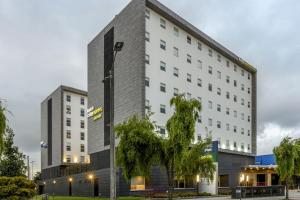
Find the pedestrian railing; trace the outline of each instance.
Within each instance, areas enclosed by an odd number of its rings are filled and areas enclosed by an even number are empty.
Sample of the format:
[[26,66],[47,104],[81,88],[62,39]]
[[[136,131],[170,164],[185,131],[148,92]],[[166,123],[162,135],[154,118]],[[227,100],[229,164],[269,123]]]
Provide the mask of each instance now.
[[258,186],[254,187],[240,186],[235,187],[232,191],[232,197],[233,199],[250,198],[260,197],[275,196],[284,196],[285,192],[285,187],[280,185],[278,186]]

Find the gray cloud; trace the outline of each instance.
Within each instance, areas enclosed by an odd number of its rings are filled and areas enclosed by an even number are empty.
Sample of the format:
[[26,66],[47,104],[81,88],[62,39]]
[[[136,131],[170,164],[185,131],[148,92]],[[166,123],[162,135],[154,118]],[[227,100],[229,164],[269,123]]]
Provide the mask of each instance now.
[[[95,0],[87,1],[60,0],[46,1],[31,0],[25,1],[0,0],[0,71],[1,75],[0,84],[0,97],[6,99],[10,110],[15,114],[9,120],[16,133],[16,142],[23,151],[33,155],[33,159],[39,162],[40,118],[40,102],[60,84],[64,84],[85,89],[87,84],[86,59],[86,45],[130,0],[99,1]],[[300,76],[298,64],[300,60],[300,32],[300,2],[296,0],[264,0],[246,0],[242,1],[232,0],[222,1],[190,0],[180,1],[162,0],[162,2],[200,29],[255,66],[258,70],[258,119],[260,133],[259,142],[265,139],[264,135],[270,135],[270,124],[278,127],[277,140],[270,143],[269,149],[282,138],[280,131],[290,130],[294,136],[299,136],[300,106],[300,89],[299,84]],[[262,146],[260,152],[266,152]]]

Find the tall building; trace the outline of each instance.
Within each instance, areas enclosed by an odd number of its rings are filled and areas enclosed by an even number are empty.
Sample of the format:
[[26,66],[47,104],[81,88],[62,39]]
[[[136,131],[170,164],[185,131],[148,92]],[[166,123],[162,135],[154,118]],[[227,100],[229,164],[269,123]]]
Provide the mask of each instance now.
[[41,103],[41,138],[42,142],[41,159],[42,170],[46,171],[62,165],[68,165],[74,163],[89,163],[89,156],[87,153],[87,114],[86,116],[87,108],[87,92],[73,88],[64,86],[60,86]]
[[[238,184],[238,172],[242,166],[253,163],[256,152],[256,69],[232,52],[189,23],[156,0],[134,0],[117,15],[88,45],[88,75],[89,107],[104,107],[104,118],[100,121],[89,120],[89,140],[88,151],[91,156],[91,163],[98,169],[109,169],[109,145],[110,103],[113,102],[114,125],[122,122],[134,114],[142,116],[149,110],[155,113],[151,117],[159,127],[158,134],[167,135],[165,125],[167,120],[173,113],[168,101],[174,96],[180,94],[185,94],[186,98],[197,98],[202,104],[202,111],[196,127],[195,140],[207,137],[211,135],[213,140],[219,141],[219,186],[232,186]],[[116,41],[124,41],[123,51],[119,52],[115,60],[113,72],[114,75],[112,97],[109,92],[109,81],[103,81],[105,77],[109,75],[109,71],[113,63],[113,47]]]

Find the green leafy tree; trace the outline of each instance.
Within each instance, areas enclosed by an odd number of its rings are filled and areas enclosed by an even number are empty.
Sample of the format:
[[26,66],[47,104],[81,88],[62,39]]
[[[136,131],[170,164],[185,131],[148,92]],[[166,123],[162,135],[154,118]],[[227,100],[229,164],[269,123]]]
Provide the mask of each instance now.
[[7,126],[6,122],[7,124],[5,113],[5,108],[3,108],[1,104],[1,99],[0,101],[0,157],[1,157],[3,150],[4,146],[3,142],[6,129],[6,124]]
[[133,177],[139,175],[149,178],[151,167],[155,165],[161,165],[166,171],[168,179],[168,196],[171,200],[174,188],[174,181],[175,177],[181,177],[187,175],[194,175],[198,174],[211,180],[213,177],[215,170],[215,166],[212,157],[205,152],[205,151],[211,143],[209,139],[204,141],[200,141],[196,144],[193,143],[195,132],[195,123],[199,115],[201,108],[200,102],[194,99],[190,100],[185,99],[184,95],[180,95],[170,100],[170,105],[175,107],[175,111],[171,117],[167,122],[166,126],[168,131],[168,135],[166,138],[158,136],[155,132],[155,126],[150,120],[149,116],[141,119],[136,116],[131,117],[126,121],[114,127],[120,142],[117,148],[117,162],[122,168],[124,176],[128,181]]
[[282,182],[285,182],[286,188],[286,199],[289,199],[289,195],[288,188],[289,190],[289,185],[292,180],[293,175],[299,175],[300,173],[300,141],[298,140],[293,140],[293,139],[289,137],[285,137],[281,142],[279,146],[274,148],[273,151],[275,155],[277,164],[277,166],[276,170]]
[[39,171],[40,172],[36,172],[33,179],[34,183],[38,184],[37,183],[40,181],[41,181],[41,172]]
[[20,153],[18,147],[14,146],[13,137],[14,139],[14,133],[12,129],[8,127],[7,126],[4,141],[4,150],[2,155],[2,159],[0,161],[0,176],[14,177],[15,176],[25,176],[26,171],[26,167],[24,161],[24,157],[22,153]]

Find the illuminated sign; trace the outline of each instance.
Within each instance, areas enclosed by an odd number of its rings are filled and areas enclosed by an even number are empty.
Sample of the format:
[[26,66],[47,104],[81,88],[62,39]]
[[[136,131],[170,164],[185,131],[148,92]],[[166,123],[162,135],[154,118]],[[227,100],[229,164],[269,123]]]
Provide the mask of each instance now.
[[87,113],[88,118],[93,118],[94,122],[95,121],[102,118],[103,109],[102,107],[94,108],[94,106],[91,107],[87,110],[88,114]]

